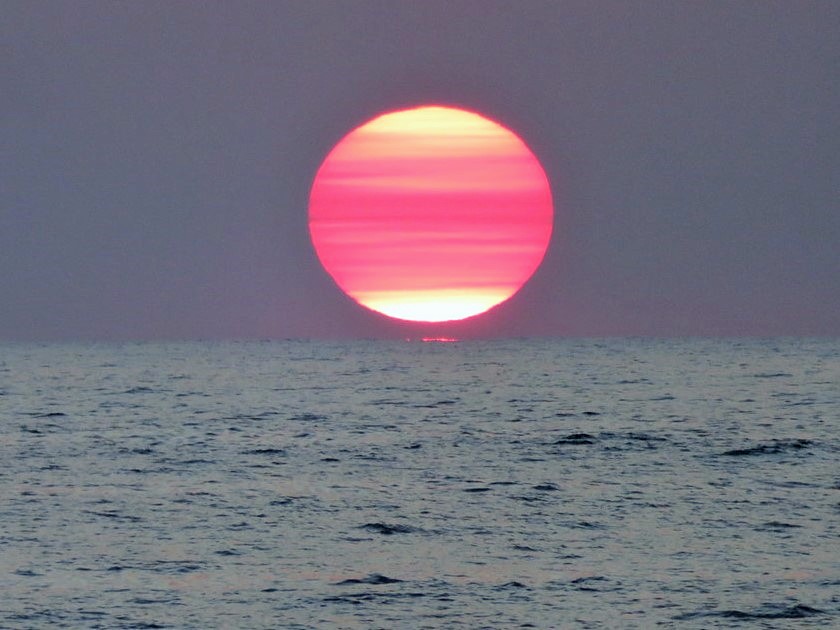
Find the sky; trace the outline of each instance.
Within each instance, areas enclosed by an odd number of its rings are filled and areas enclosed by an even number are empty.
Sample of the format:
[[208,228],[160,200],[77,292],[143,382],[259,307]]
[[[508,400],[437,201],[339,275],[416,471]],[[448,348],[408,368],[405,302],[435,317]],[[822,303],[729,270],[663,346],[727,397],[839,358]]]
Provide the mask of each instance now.
[[[0,29],[0,341],[403,337],[436,334],[484,337],[551,335],[570,336],[839,335],[840,325],[840,3],[833,1],[647,2],[561,1],[114,2],[4,1]],[[516,296],[480,317],[448,325],[405,324],[364,309],[342,293],[321,266],[308,236],[307,213],[310,186],[321,162],[346,132],[384,112],[426,104],[451,105],[479,112],[517,132],[539,159],[551,183],[556,212],[551,242],[542,265]]]

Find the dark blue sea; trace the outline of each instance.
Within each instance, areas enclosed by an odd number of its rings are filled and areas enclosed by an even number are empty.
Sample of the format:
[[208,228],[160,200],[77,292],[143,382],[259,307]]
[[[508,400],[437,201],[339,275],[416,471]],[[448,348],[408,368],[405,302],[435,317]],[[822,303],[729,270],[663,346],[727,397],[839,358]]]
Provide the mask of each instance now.
[[385,341],[0,345],[0,628],[840,628],[840,339],[701,340],[534,340],[435,343]]

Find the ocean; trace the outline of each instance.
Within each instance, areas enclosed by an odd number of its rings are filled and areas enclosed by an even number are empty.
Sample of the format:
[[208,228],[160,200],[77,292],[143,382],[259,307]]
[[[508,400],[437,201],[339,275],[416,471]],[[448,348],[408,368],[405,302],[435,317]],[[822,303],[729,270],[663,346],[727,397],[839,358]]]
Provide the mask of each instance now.
[[411,341],[309,341],[0,345],[0,628],[840,628],[840,339],[602,340],[520,339],[448,343]]

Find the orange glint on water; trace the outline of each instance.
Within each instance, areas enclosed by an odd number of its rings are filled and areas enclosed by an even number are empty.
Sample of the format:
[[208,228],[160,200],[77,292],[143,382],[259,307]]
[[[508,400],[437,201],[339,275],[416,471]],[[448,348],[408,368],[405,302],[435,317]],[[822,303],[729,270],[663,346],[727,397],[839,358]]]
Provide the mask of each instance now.
[[429,106],[383,114],[350,132],[329,153],[317,173],[310,193],[309,232],[322,265],[343,291],[363,306],[396,319],[427,322],[461,320],[484,312],[513,296],[537,269],[545,253],[552,232],[553,212],[549,181],[535,156],[515,133],[478,114],[450,107]]

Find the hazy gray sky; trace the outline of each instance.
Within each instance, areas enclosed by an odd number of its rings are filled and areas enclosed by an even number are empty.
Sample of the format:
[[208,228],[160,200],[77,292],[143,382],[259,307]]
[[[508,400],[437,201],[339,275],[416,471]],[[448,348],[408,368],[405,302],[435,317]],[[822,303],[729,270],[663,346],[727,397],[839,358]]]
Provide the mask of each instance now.
[[438,327],[397,324],[355,305],[321,269],[307,236],[307,200],[311,180],[325,154],[349,129],[386,110],[426,103],[454,104],[482,112],[518,132],[540,158],[551,180],[557,206],[554,238],[542,267],[518,295],[488,314],[450,329],[461,335],[579,335],[840,334],[840,2],[564,2],[348,2],[6,2],[0,8],[0,113],[2,124],[0,175],[0,339],[129,339],[395,336],[438,331]]

